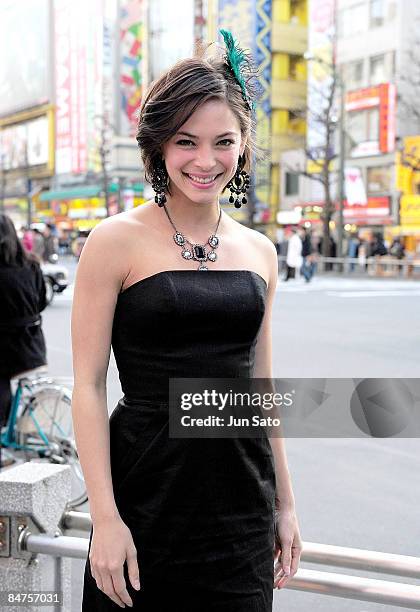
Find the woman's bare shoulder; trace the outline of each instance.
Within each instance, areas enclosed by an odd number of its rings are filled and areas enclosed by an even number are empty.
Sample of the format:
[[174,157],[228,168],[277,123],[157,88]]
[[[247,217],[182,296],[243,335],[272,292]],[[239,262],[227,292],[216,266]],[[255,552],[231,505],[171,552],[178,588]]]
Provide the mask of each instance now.
[[261,232],[257,230],[241,224],[241,223],[235,221],[235,225],[237,229],[237,231],[241,233],[241,237],[260,251],[268,255],[271,253],[276,252],[275,247],[273,243],[266,235]]
[[105,239],[111,237],[117,240],[126,240],[130,238],[132,234],[146,231],[152,217],[149,205],[146,204],[141,207],[122,212],[107,218],[100,222],[92,231],[90,235],[94,236],[98,239]]

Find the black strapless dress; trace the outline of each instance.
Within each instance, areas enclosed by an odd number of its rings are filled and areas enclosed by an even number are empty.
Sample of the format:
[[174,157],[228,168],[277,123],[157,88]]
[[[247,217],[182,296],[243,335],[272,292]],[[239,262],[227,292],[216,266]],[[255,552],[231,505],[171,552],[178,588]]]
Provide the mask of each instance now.
[[[149,612],[266,612],[272,611],[275,477],[271,449],[268,438],[175,439],[168,436],[168,379],[177,377],[222,378],[252,377],[256,339],[265,310],[266,283],[257,273],[245,270],[225,271],[172,270],[159,272],[134,284],[119,295],[114,316],[112,343],[124,395],[110,417],[110,448],[113,485],[116,502],[122,518],[131,530],[137,550],[142,590],[136,592],[129,583],[126,564],[123,569],[134,610]],[[86,562],[82,608],[84,612],[112,611],[120,608],[98,589],[91,574],[89,558]]]

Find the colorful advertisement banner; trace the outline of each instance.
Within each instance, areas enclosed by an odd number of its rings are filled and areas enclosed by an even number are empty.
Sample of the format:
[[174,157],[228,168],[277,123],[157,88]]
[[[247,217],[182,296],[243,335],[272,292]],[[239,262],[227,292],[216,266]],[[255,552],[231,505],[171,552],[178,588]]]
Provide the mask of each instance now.
[[56,90],[55,94],[56,102],[56,170],[57,174],[68,173],[72,172],[72,140],[71,107],[72,101],[71,96],[70,31],[71,2],[68,0],[55,0],[54,9],[55,85]]
[[259,83],[261,91],[256,110],[257,130],[256,136],[257,144],[266,154],[264,160],[259,160],[255,165],[255,191],[257,199],[256,205],[257,209],[263,207],[268,208],[270,199],[271,175],[271,164],[270,160],[271,148],[271,0],[219,0],[218,29],[222,28],[230,30],[242,48],[250,50],[259,73]]
[[55,81],[56,95],[56,174],[79,174],[91,170],[100,171],[98,151],[99,144],[97,124],[94,117],[102,116],[107,105],[111,115],[112,103],[112,48],[111,44],[112,32],[104,14],[104,3],[100,0],[90,0],[88,4],[80,0],[54,0]]
[[308,84],[307,103],[308,107],[307,126],[307,145],[316,158],[323,158],[325,154],[325,146],[327,138],[325,120],[321,117],[322,111],[326,107],[331,94],[333,79],[331,66],[333,61],[335,28],[335,0],[309,0],[308,50],[312,60],[308,62]]
[[140,105],[143,90],[142,75],[142,63],[144,58],[143,49],[144,42],[145,20],[144,0],[129,0],[122,3],[120,10],[120,122],[120,134],[127,136],[134,135],[136,130],[136,112]]

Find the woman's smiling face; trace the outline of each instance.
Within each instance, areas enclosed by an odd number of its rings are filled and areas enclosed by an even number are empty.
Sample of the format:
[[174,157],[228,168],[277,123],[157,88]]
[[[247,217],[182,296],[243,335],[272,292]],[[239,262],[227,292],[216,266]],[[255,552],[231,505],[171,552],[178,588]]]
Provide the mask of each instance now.
[[179,130],[162,148],[163,157],[170,180],[171,195],[183,195],[192,202],[203,203],[214,202],[236,171],[239,155],[243,154],[244,146],[244,140],[241,133],[238,119],[227,104],[219,100],[210,100],[198,108]]

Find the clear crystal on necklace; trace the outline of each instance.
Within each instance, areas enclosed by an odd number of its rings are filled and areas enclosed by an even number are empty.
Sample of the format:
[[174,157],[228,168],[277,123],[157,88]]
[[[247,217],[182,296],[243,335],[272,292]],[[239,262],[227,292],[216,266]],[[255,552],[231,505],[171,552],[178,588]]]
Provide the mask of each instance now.
[[211,251],[207,256],[208,260],[212,261],[212,262],[216,261],[217,258],[217,254],[213,251]]
[[179,232],[178,232],[173,236],[174,240],[179,246],[183,246],[185,242],[185,239],[183,235]]
[[181,253],[184,258],[188,260],[192,258],[192,254],[191,251],[187,249],[183,249]]
[[201,263],[198,268],[199,271],[208,271],[208,267]]
[[216,249],[219,243],[219,239],[215,235],[211,235],[209,238],[208,242],[211,247]]

